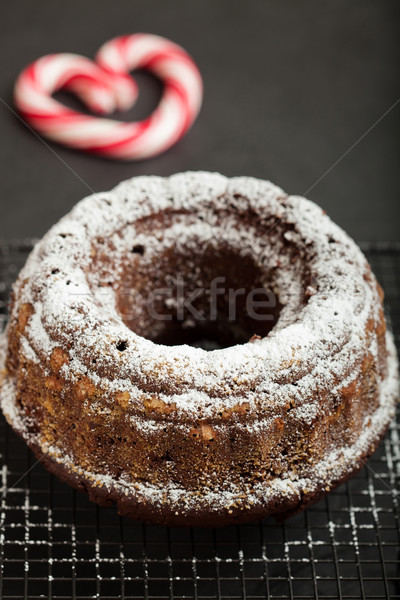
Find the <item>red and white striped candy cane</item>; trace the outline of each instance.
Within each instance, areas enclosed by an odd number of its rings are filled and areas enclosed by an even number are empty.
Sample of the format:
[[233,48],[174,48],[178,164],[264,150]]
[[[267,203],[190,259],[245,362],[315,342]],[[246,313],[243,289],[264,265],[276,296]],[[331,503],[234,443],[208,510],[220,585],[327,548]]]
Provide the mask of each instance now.
[[[25,69],[17,79],[14,90],[15,104],[26,121],[43,136],[70,147],[117,159],[130,160],[148,158],[165,151],[184,135],[194,121],[200,109],[202,98],[202,81],[198,68],[188,54],[179,46],[162,37],[148,34],[136,34],[114,38],[101,47],[94,62],[82,56],[71,54],[53,54],[40,58]],[[158,106],[149,117],[141,121],[126,123],[107,118],[84,115],[65,106],[51,97],[54,92],[63,88],[73,91],[92,111],[106,115],[116,110],[126,110],[134,104],[137,96],[137,87],[129,72],[135,69],[145,69],[157,76],[164,84],[162,96]]]

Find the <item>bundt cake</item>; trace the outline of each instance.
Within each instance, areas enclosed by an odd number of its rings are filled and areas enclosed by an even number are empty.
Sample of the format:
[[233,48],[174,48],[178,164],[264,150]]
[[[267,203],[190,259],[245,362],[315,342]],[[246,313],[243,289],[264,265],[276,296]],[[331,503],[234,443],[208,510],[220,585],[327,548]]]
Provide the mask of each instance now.
[[9,322],[1,342],[1,399],[4,416],[49,470],[102,505],[117,503],[120,514],[155,523],[183,525],[219,525],[256,519],[270,513],[281,519],[311,504],[360,468],[382,438],[394,413],[397,391],[397,361],[392,335],[386,330],[381,291],[367,261],[354,242],[311,201],[288,195],[271,183],[247,177],[227,178],[218,174],[191,172],[168,177],[136,177],[105,193],[97,193],[83,200],[36,245],[13,288]]

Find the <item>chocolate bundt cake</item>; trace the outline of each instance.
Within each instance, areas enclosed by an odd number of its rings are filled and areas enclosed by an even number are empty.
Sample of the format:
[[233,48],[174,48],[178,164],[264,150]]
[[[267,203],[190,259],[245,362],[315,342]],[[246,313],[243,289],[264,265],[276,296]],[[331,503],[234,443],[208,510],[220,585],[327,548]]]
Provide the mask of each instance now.
[[2,407],[9,424],[19,433],[48,469],[102,505],[116,503],[121,514],[155,523],[194,525],[217,525],[256,519],[270,513],[282,518],[309,505],[358,470],[380,441],[394,412],[397,395],[397,361],[392,335],[386,330],[381,290],[365,258],[354,242],[311,201],[288,195],[270,183],[246,177],[232,178],[202,172],[178,174],[168,178],[140,177],[122,183],[111,192],[95,194],[83,200],[36,245],[13,288],[9,323],[1,341]]

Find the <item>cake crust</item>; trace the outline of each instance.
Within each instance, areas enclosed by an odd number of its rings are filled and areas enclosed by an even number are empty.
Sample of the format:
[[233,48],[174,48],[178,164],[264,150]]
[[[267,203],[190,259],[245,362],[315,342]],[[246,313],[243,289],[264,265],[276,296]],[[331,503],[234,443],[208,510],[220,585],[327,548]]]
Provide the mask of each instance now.
[[[117,504],[120,514],[156,523],[183,525],[218,525],[254,520],[270,513],[281,519],[311,504],[357,471],[377,446],[393,416],[398,392],[397,359],[391,334],[387,332],[382,306],[383,294],[364,256],[351,239],[314,204],[302,198],[290,196],[268,182],[247,178],[228,179],[218,174],[187,173],[166,178],[140,177],[123,183],[110,193],[96,194],[82,201],[38,243],[13,288],[9,325],[3,335],[0,360],[3,373],[0,396],[5,417],[50,471],[101,505]],[[261,286],[272,290],[278,299],[265,330],[250,331],[248,342],[237,343],[253,324],[241,316],[229,339],[225,339],[227,319],[220,328],[212,323],[224,343],[235,341],[231,347],[208,351],[179,342],[209,325],[183,312],[181,321],[154,318],[154,314],[168,317],[180,308],[175,299],[156,298],[150,315],[146,301],[154,288],[163,289],[172,276],[180,276],[192,291],[223,275],[231,286],[242,284],[246,292]],[[196,304],[197,314],[205,314],[204,300]]]
[[[225,506],[212,502],[201,503],[194,499],[193,503],[196,507],[188,517],[187,502],[149,501],[141,496],[130,486],[118,486],[108,481],[102,482],[92,473],[83,473],[78,465],[72,465],[54,456],[53,452],[43,448],[38,439],[26,430],[23,417],[15,405],[15,392],[4,383],[2,401],[2,408],[7,420],[17,434],[25,441],[36,457],[47,470],[78,491],[88,494],[90,500],[104,507],[117,506],[120,515],[154,524],[185,527],[192,526],[218,527],[256,521],[270,514],[278,521],[283,521],[314,504],[357,473],[376,450],[388,430],[389,422],[382,423],[380,415],[385,418],[385,400],[376,420],[380,421],[379,432],[375,438],[370,435],[365,440],[359,441],[351,450],[352,458],[349,462],[342,461],[339,467],[331,461],[330,468],[334,475],[318,481],[309,480],[302,485],[308,485],[309,489],[299,487],[289,500],[287,495],[283,498],[279,492],[272,494],[266,489],[264,499],[260,493],[260,502],[253,503],[250,511],[244,498]],[[397,362],[393,342],[389,335],[388,343],[392,350],[389,367],[392,371],[392,377],[396,378],[397,370]],[[389,390],[382,390],[383,399]],[[322,468],[329,472],[325,464]]]

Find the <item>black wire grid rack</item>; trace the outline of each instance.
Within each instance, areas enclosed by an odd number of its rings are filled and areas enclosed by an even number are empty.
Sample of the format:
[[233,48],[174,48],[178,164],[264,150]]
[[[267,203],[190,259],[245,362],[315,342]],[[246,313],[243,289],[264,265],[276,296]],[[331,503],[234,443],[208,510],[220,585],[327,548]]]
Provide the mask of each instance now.
[[[219,529],[187,529],[150,526],[119,517],[114,509],[102,509],[90,503],[84,494],[77,493],[46,472],[2,418],[0,443],[2,483],[0,517],[1,554],[1,598],[108,599],[243,599],[400,599],[400,558],[399,495],[400,457],[399,422],[393,423],[383,443],[359,474],[305,512],[279,525],[269,518],[258,523]],[[398,344],[400,331],[400,245],[376,244],[363,247],[385,291],[389,316]],[[0,245],[0,328],[5,324],[10,286],[31,248],[31,243]]]

